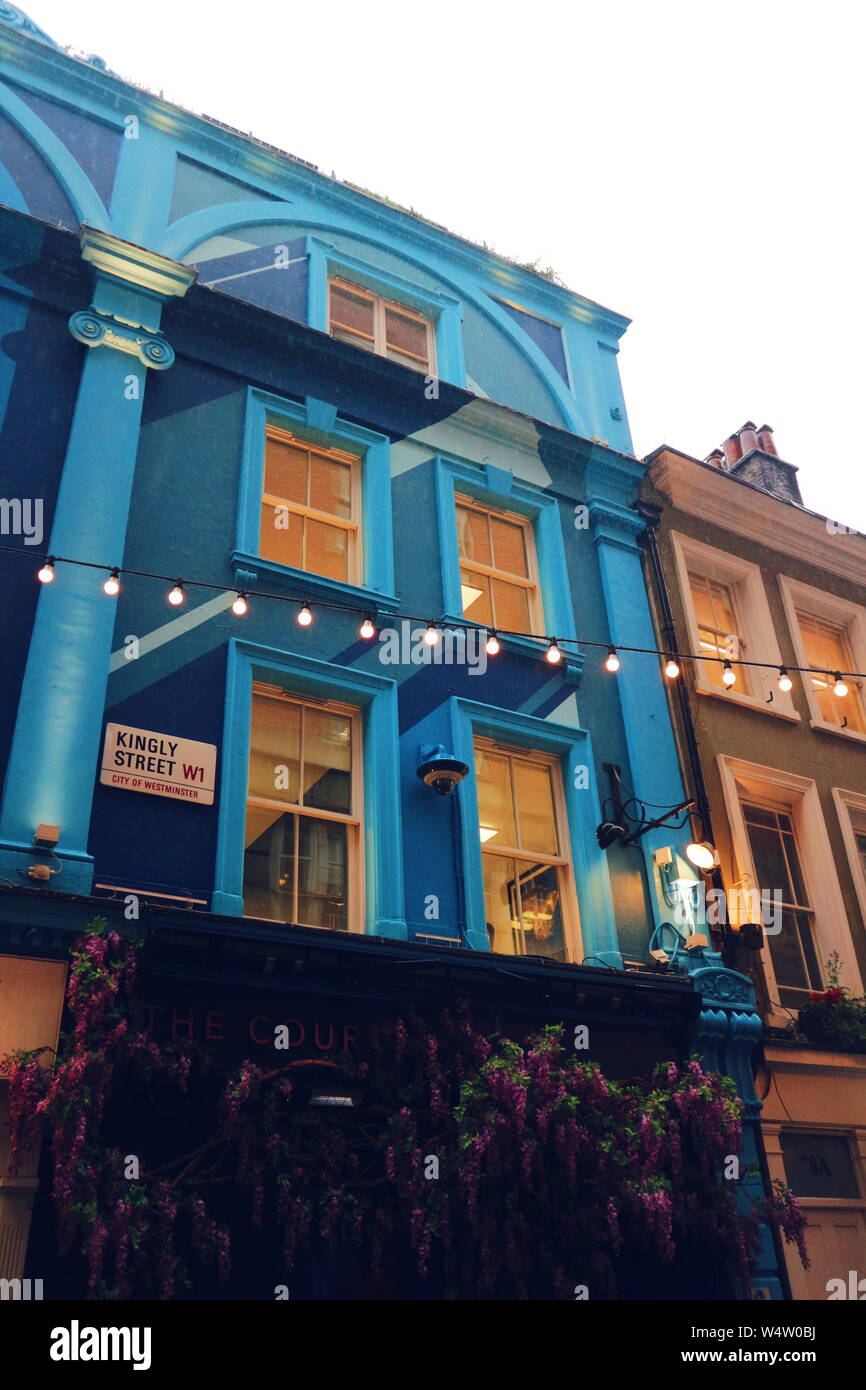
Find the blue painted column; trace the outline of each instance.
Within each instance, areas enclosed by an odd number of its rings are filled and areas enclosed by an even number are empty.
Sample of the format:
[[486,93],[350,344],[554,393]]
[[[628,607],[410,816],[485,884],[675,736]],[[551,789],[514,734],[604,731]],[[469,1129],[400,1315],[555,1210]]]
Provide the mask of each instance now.
[[[41,587],[0,810],[0,872],[16,880],[49,856],[34,851],[33,834],[40,823],[59,826],[61,836],[50,866],[61,869],[48,882],[61,891],[90,892],[93,864],[87,848],[116,606],[101,590],[107,572],[57,562],[55,582]],[[162,305],[171,296],[184,294],[195,275],[190,269],[86,227],[81,233],[83,258],[95,267],[93,306],[72,315],[69,331],[90,349],[85,356],[49,544],[49,554],[107,565],[122,565],[147,369],[168,369],[175,355],[159,329]]]
[[[743,1209],[749,1210],[754,1199],[761,1199],[765,1194],[760,1168],[762,1139],[760,1125],[761,1103],[754,1089],[753,1055],[763,1036],[763,1026],[756,1011],[753,985],[747,977],[725,967],[718,953],[699,948],[689,953],[687,962],[695,987],[702,995],[702,1008],[696,1027],[694,1049],[706,1069],[716,1071],[733,1079],[744,1105],[740,1175],[737,1187],[738,1200]],[[785,1294],[776,1244],[768,1224],[762,1220],[760,1227],[761,1241],[757,1265],[749,1290],[743,1290],[743,1297],[783,1299]]]
[[[645,529],[645,521],[629,506],[643,473],[639,464],[623,456],[599,451],[587,466],[587,498],[590,524],[596,548],[611,642],[615,645],[654,649],[659,645],[652,621],[637,536]],[[622,666],[616,678],[629,757],[632,790],[636,798],[655,805],[647,813],[652,819],[686,800],[659,657],[622,651]],[[666,900],[652,854],[657,847],[670,846],[681,851],[691,838],[688,822],[680,830],[660,828],[644,835],[637,844],[644,856],[656,923],[671,920],[674,909]]]

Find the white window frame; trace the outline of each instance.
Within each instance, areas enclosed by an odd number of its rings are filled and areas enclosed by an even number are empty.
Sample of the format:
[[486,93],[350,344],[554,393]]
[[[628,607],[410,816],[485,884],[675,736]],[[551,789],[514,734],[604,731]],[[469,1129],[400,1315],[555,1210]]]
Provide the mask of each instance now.
[[[386,309],[391,307],[423,322],[425,326],[428,361],[424,364],[416,364],[400,360],[398,364],[421,372],[426,376],[434,377],[436,373],[436,325],[429,315],[411,305],[371,289],[367,286],[351,280],[344,276],[331,273],[328,278],[327,311],[328,332],[333,337],[332,321],[331,296],[333,285],[342,286],[373,301],[374,321],[374,337],[372,346],[369,350],[375,355],[391,360],[388,356],[386,330]],[[349,346],[360,346],[354,340]]]
[[733,687],[726,691],[708,680],[706,660],[696,660],[694,681],[696,693],[747,707],[780,718],[798,722],[800,718],[789,693],[778,691],[778,669],[783,663],[759,565],[719,550],[682,533],[672,532],[671,537],[677,576],[687,627],[689,649],[697,654],[700,650],[699,624],[691,593],[690,570],[731,588],[744,631],[739,635],[746,639],[748,647],[744,658],[771,662],[776,668],[749,667],[750,693]]
[[[339,448],[313,442],[290,430],[271,424],[266,424],[261,500],[262,505],[270,507],[276,512],[281,507],[304,521],[316,521],[345,532],[347,539],[347,580],[332,580],[319,571],[301,567],[299,572],[331,582],[357,586],[361,580],[361,559],[363,543],[362,520],[361,456]],[[267,491],[267,444],[270,439],[349,467],[350,475],[351,516],[346,518],[277,496]],[[285,561],[271,561],[291,567]],[[262,549],[260,532],[258,552]]]
[[[252,795],[247,791],[246,804],[277,810],[294,816],[338,822],[346,825],[348,860],[346,882],[349,901],[347,915],[349,933],[364,933],[365,899],[363,852],[364,836],[363,774],[363,732],[361,712],[357,707],[311,695],[292,692],[264,681],[253,681],[253,694],[282,703],[315,709],[343,716],[350,720],[352,757],[351,768],[351,812],[342,813],[312,808],[281,800]],[[308,930],[330,930],[323,927],[309,927]],[[249,735],[252,742],[252,721]]]
[[476,734],[473,739],[473,755],[480,751],[494,753],[508,758],[511,764],[516,760],[548,768],[559,854],[555,856],[533,851],[481,844],[482,869],[484,854],[525,862],[535,862],[555,868],[561,891],[563,934],[566,962],[575,963],[582,959],[579,906],[570,851],[571,841],[560,762],[555,756],[542,751],[511,744],[506,741]]
[[[807,895],[814,914],[815,949],[823,980],[826,960],[837,950],[842,960],[842,982],[857,995],[862,994],[862,984],[847,915],[816,782],[788,772],[723,755],[717,757],[733,844],[736,883],[748,874],[751,888],[772,890],[775,886],[758,883],[740,799],[768,800],[785,809],[792,817]],[[759,958],[770,1003],[767,1021],[772,1026],[785,1028],[798,1011],[780,1005],[769,944],[765,944]]]
[[[798,665],[807,668],[809,664],[797,613],[798,608],[815,617],[824,619],[844,629],[849,643],[855,668],[866,672],[866,610],[862,606],[784,575],[779,575],[779,585]],[[823,718],[819,702],[808,676],[804,671],[802,681],[810,712],[810,722],[813,729],[866,744],[866,734],[830,723]],[[866,689],[857,692],[863,711],[866,716]]]
[[866,871],[855,838],[856,833],[865,833],[854,826],[851,812],[858,812],[862,816],[864,831],[866,831],[866,795],[845,789],[834,787],[832,793],[838,816],[844,844],[853,880],[862,919],[862,926],[866,929]]
[[[537,556],[535,530],[532,519],[524,515],[484,503],[467,494],[454,490],[455,516],[460,508],[475,511],[489,518],[496,518],[513,525],[519,526],[523,534],[527,560],[528,576],[524,577],[480,562],[468,560],[460,554],[459,533],[459,517],[457,518],[458,530],[457,552],[460,568],[474,569],[491,579],[495,578],[525,590],[527,594],[532,636],[543,636],[546,632]],[[461,593],[461,616],[466,617],[462,604]],[[470,617],[466,621],[476,621]]]

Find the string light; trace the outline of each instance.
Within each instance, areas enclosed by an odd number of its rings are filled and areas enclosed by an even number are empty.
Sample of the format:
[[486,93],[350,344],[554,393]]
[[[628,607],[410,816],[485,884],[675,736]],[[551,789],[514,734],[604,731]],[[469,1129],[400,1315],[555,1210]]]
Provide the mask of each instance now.
[[[61,563],[99,570],[109,569],[109,577],[103,584],[104,593],[114,597],[120,590],[120,569],[95,562],[48,555],[44,557],[42,566],[37,572],[38,582],[49,585],[56,577],[55,564]],[[722,678],[728,688],[737,681],[736,667],[776,670],[778,689],[787,694],[793,685],[788,669],[773,662],[724,659]],[[866,672],[816,672],[815,668],[794,666],[792,670],[811,675],[817,684],[817,675],[826,675],[828,684],[832,679],[834,694],[841,699],[850,694],[846,678],[866,681]],[[659,649],[626,646],[622,650],[665,658],[664,675],[671,681],[681,676],[681,659]],[[504,636],[548,641],[545,660],[554,666],[562,660],[563,655],[556,638],[541,638],[539,634],[505,632]],[[606,669],[614,673],[622,668],[616,647],[606,643],[574,638],[569,642],[589,647],[607,647]],[[181,606],[186,600],[185,582],[179,578],[166,597],[172,606]],[[442,624],[430,618],[424,632],[424,641],[431,647],[439,643]],[[489,655],[498,655],[502,645],[499,635],[493,628],[487,630],[486,650]],[[366,641],[375,636],[377,629],[371,613],[364,616],[359,631]],[[232,609],[239,617],[248,611],[247,594],[237,590]],[[333,611],[355,614],[359,611],[350,605],[323,601],[316,606]],[[229,595],[223,585],[190,579],[189,586]],[[310,626],[314,619],[309,603],[304,603],[296,616],[300,626]],[[146,571],[124,569],[125,575],[167,582],[167,576]],[[297,602],[284,595],[264,591],[256,597],[285,602]],[[455,622],[447,626],[466,632],[479,630],[475,624]],[[0,545],[0,552],[26,554],[20,547]],[[701,659],[702,654],[687,652],[682,655],[691,660]],[[402,614],[407,621],[418,622],[418,618]]]

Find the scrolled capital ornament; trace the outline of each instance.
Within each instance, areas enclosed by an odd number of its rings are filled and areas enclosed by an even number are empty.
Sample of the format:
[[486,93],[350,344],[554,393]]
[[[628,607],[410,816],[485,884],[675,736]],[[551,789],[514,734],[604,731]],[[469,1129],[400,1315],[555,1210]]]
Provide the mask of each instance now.
[[89,347],[104,346],[135,357],[145,366],[158,370],[164,370],[170,367],[175,359],[174,351],[161,333],[149,331],[138,326],[126,323],[109,315],[91,308],[74,312],[69,319],[68,327],[73,337]]

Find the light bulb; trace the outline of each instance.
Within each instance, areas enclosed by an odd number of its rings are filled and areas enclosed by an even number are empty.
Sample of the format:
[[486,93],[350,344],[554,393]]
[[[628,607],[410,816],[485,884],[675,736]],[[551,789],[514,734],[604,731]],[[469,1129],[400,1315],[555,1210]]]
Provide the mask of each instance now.
[[725,686],[730,688],[736,683],[736,673],[733,669],[729,660],[725,660],[722,673],[722,681]]
[[501,644],[495,632],[491,631],[488,636],[485,646],[486,653],[491,656],[497,655],[501,649]]
[[685,851],[687,859],[696,867],[705,872],[709,872],[718,864],[718,855],[711,842],[704,841],[702,842],[692,842],[687,845]]
[[231,611],[237,616],[244,616],[248,611],[248,604],[246,596],[243,592],[239,592],[231,607]]
[[793,683],[785,667],[781,667],[779,671],[778,688],[782,693],[787,693],[792,689]]
[[557,644],[555,638],[553,638],[546,653],[546,660],[552,664],[556,664],[560,662],[562,657],[562,653]]
[[605,667],[609,672],[614,673],[618,672],[622,666],[614,647],[611,646],[607,657],[605,661]]
[[424,640],[426,644],[432,647],[438,643],[439,639],[439,633],[435,625],[431,620],[428,624],[424,634]]
[[179,606],[183,604],[185,597],[182,581],[178,580],[176,585],[168,595],[168,602],[174,606]]
[[672,680],[677,678],[680,674],[680,666],[674,658],[670,657],[667,661],[664,669],[664,673],[667,678]]
[[55,575],[53,561],[50,557],[38,572],[37,578],[41,583],[46,584],[53,582]]
[[103,588],[105,594],[111,597],[115,596],[120,592],[119,576],[119,572],[116,568],[111,570],[109,577],[104,583]]
[[297,620],[298,624],[304,627],[310,626],[313,621],[313,615],[308,605],[304,604],[297,614]]
[[834,685],[833,689],[836,696],[841,698],[847,696],[848,692],[848,686],[842,678],[841,674],[837,672],[834,676]]
[[363,639],[368,640],[372,639],[375,635],[376,631],[371,615],[366,615],[359,629],[359,634]]

